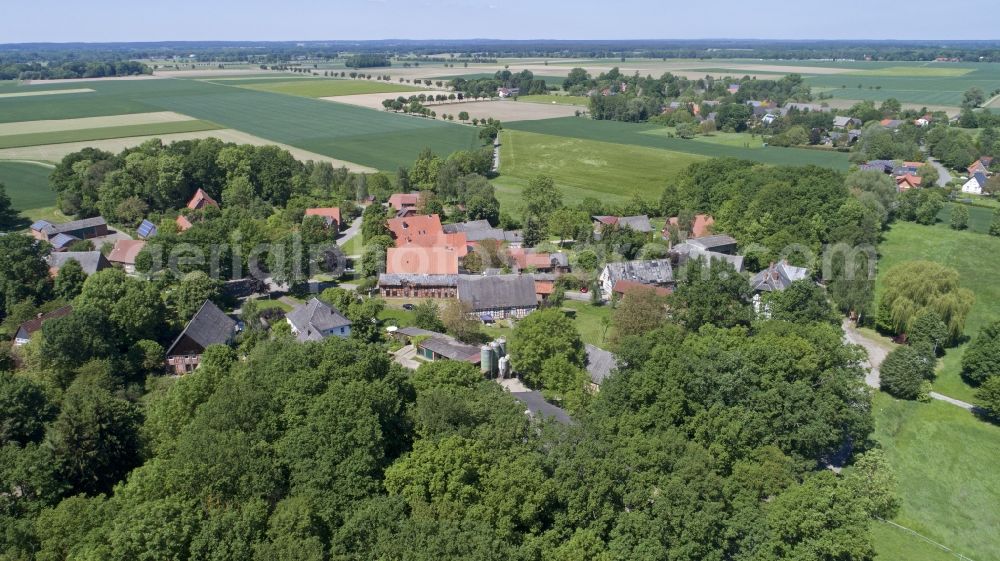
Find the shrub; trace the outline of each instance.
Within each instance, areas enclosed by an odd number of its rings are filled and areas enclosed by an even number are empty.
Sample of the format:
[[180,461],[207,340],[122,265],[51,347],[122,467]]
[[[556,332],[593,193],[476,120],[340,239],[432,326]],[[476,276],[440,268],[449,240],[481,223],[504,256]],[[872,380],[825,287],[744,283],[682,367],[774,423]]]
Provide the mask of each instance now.
[[881,389],[897,398],[906,399],[917,399],[920,395],[923,382],[933,377],[934,371],[935,359],[930,349],[925,346],[901,346],[891,352],[883,362],[880,369],[881,383]]

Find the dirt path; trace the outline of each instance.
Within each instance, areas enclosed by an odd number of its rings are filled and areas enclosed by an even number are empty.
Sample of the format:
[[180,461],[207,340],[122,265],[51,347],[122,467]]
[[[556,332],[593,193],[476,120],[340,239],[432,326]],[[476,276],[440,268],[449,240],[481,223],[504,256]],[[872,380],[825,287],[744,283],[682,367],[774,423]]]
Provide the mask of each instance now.
[[[882,345],[870,339],[858,331],[850,320],[846,319],[841,323],[847,342],[861,346],[866,350],[868,357],[868,372],[865,378],[866,384],[875,389],[880,388],[880,378],[879,367],[888,354],[887,349]],[[933,391],[928,394],[933,399],[939,400],[973,412],[977,410],[976,405],[960,400]]]

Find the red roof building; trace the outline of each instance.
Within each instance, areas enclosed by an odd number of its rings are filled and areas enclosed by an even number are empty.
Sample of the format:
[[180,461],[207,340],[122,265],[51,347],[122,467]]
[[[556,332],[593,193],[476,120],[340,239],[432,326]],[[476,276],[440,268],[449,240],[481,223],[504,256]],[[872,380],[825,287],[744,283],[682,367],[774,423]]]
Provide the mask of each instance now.
[[398,211],[417,207],[420,203],[420,193],[397,193],[390,196],[388,200],[389,205],[395,210]]
[[193,225],[188,218],[183,215],[178,215],[175,221],[175,223],[181,233],[191,228]]
[[[710,235],[714,224],[714,218],[706,214],[697,214],[692,224],[691,232],[687,232],[688,237],[695,238],[704,237]],[[679,217],[670,217],[663,231],[663,238],[669,239],[670,226],[678,226],[679,222]]]
[[324,218],[328,226],[335,226],[338,230],[342,223],[340,209],[335,207],[327,207],[323,208],[310,208],[305,210],[305,216],[319,216]]
[[454,249],[442,247],[426,247],[410,246],[404,247],[388,248],[386,258],[386,273],[391,274],[447,275],[458,274],[458,254]]
[[669,288],[644,284],[636,281],[620,280],[615,283],[612,291],[619,296],[623,296],[629,293],[639,290],[653,290],[657,296],[664,297],[668,296],[673,292]]
[[206,207],[207,206],[212,206],[219,207],[218,203],[203,190],[200,187],[188,203],[186,208],[193,210],[198,210]]
[[907,173],[896,178],[897,187],[899,191],[904,191],[920,187],[922,181],[921,177],[916,175]]
[[438,214],[428,215],[421,215],[388,219],[387,224],[395,240],[396,248],[413,247],[429,248],[433,247],[449,249],[453,250],[460,259],[467,254],[467,241],[465,233],[460,232],[449,234],[444,233]]

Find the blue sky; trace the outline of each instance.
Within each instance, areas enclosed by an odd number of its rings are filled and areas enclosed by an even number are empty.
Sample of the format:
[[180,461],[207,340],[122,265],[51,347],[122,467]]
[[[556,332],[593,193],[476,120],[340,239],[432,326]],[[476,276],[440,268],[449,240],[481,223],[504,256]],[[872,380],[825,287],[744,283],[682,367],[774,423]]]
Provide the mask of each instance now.
[[0,43],[88,41],[383,39],[387,38],[618,39],[762,38],[767,39],[1000,39],[1000,11],[993,0],[952,0],[948,2],[925,0],[804,0],[776,3],[739,0],[411,0],[171,0],[160,2],[133,0],[0,0]]

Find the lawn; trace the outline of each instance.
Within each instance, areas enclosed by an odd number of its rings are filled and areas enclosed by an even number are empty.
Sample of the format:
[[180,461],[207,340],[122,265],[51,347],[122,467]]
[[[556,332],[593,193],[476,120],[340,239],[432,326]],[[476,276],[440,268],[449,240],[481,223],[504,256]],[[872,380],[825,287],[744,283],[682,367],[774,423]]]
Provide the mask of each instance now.
[[[893,97],[904,103],[959,106],[965,91],[974,86],[988,92],[995,90],[1000,84],[1000,68],[996,65],[982,65],[974,68],[964,67],[892,67],[841,74],[811,76],[806,79],[807,84],[815,88],[829,88],[828,92],[838,98],[880,101]],[[961,75],[948,75],[956,73]]]
[[635,145],[620,144],[587,139],[534,133],[517,130],[505,130],[502,135],[501,176],[526,180],[540,174],[551,176],[559,185],[574,189],[564,191],[564,200],[573,201],[586,196],[596,197],[603,200],[622,201],[636,193],[650,200],[656,199],[667,181],[681,173],[691,163],[702,160],[701,156]]
[[116,126],[60,131],[43,132],[0,136],[0,149],[7,148],[34,146],[131,137],[190,132],[219,129],[219,125],[203,120],[186,120],[180,121]]
[[567,117],[563,118],[505,123],[506,129],[603,142],[670,151],[705,157],[729,157],[749,159],[769,164],[782,165],[814,165],[847,171],[849,165],[847,154],[832,151],[773,147],[758,149],[674,138],[648,133],[663,128],[656,125],[594,120],[588,118]]
[[589,105],[589,97],[552,94],[539,94],[537,95],[518,96],[517,101],[550,104],[552,103],[559,104],[581,106],[585,107]]
[[341,248],[345,256],[357,255],[361,255],[363,250],[363,238],[360,232],[347,241]]
[[10,198],[13,206],[16,210],[23,211],[45,207],[49,207],[55,204],[56,194],[49,186],[49,178],[52,168],[38,164],[23,162],[0,161],[0,183],[5,185],[7,194]]
[[[988,234],[992,222],[993,214],[993,209],[978,206],[964,205],[969,212],[969,218],[968,231],[983,234]],[[952,212],[955,207],[955,203],[947,203],[938,215],[938,222],[937,227],[944,228],[950,228],[950,221]]]
[[359,94],[425,91],[420,88],[389,82],[370,80],[325,79],[308,79],[304,80],[284,81],[261,81],[245,84],[239,84],[240,87],[260,91],[315,98]]
[[[943,225],[926,226],[905,222],[897,222],[892,227],[879,247],[880,254],[879,273],[883,274],[895,264],[912,260],[930,260],[954,268],[959,272],[962,286],[973,290],[976,295],[976,301],[967,319],[965,333],[972,338],[987,324],[1000,319],[1000,285],[997,281],[1000,276],[1000,239],[971,231],[955,231]],[[968,401],[974,401],[974,389],[964,383],[960,376],[960,359],[967,345],[948,350],[941,361],[934,384],[936,391],[949,396]]]
[[[895,472],[898,483],[901,508],[894,521],[977,561],[995,559],[1000,548],[1000,510],[995,507],[1000,501],[1000,473],[995,468],[996,457],[1000,457],[1000,427],[983,422],[965,410],[943,402],[917,403],[896,400],[884,394],[877,394],[874,401],[875,437],[881,444]],[[879,559],[907,561],[915,559],[942,560],[940,549],[892,527],[883,527],[876,521],[875,536]]]
[[441,155],[480,145],[474,128],[435,120],[411,117],[308,98],[220,85],[200,80],[178,79],[151,80],[79,83],[98,91],[94,93],[52,97],[41,103],[38,98],[20,98],[0,99],[0,122],[83,117],[169,110],[238,130],[273,141],[347,161],[386,170],[410,165],[423,148],[428,147]]
[[574,322],[583,342],[603,348],[608,348],[608,340],[612,337],[613,328],[608,327],[606,334],[601,318],[610,318],[613,311],[610,306],[594,306],[586,302],[567,300],[563,302],[563,307],[576,310],[576,316]]

